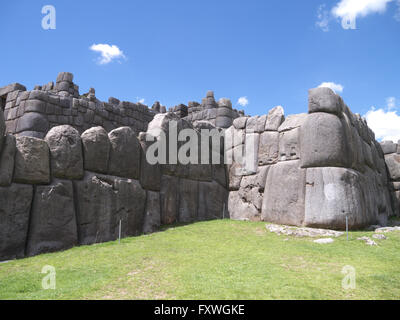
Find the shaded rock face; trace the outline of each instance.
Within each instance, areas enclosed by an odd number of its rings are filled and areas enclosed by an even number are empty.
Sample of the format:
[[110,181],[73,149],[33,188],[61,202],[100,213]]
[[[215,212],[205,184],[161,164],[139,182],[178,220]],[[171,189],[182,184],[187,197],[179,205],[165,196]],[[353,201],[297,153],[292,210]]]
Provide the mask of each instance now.
[[6,131],[6,126],[4,117],[3,108],[0,101],[0,152],[1,152],[3,144],[5,131]]
[[124,127],[113,130],[109,134],[109,138],[111,146],[110,150],[109,167],[109,174],[124,177],[135,179],[139,179],[141,151],[141,146],[133,130],[128,127]]
[[161,201],[161,224],[171,224],[177,221],[178,196],[178,178],[170,176],[162,176],[161,183],[161,189],[160,193]]
[[160,194],[159,192],[147,191],[146,210],[145,209],[144,224],[143,231],[146,235],[147,234],[158,231],[161,224],[161,216],[160,211],[161,213],[160,204]]
[[18,183],[35,184],[48,184],[50,181],[50,169],[49,148],[46,142],[37,138],[27,137],[17,137],[16,142],[15,168],[14,171],[14,181]]
[[80,244],[87,244],[111,241],[117,239],[119,232],[119,224],[121,219],[121,237],[138,235],[142,232],[145,206],[146,202],[146,193],[141,187],[138,181],[134,180],[110,176],[100,175],[87,172],[83,181],[74,181],[76,190],[78,234]]
[[14,163],[16,148],[16,140],[14,136],[10,135],[6,135],[4,141],[3,145],[3,149],[0,154],[0,186],[7,186],[11,185],[14,171]]
[[54,180],[53,183],[47,186],[39,186],[36,188],[30,220],[29,236],[27,250],[27,255],[31,256],[46,252],[52,252],[67,249],[77,245],[78,239],[73,190],[72,182],[67,180]]
[[94,127],[84,132],[81,136],[83,146],[84,156],[84,166],[85,170],[101,173],[107,173],[110,150],[111,146],[107,132],[101,127]]
[[49,146],[51,158],[51,172],[54,177],[70,179],[82,179],[84,172],[82,149],[82,142],[78,131],[69,125],[65,125],[52,128],[46,135],[45,140]]
[[0,187],[0,218],[0,261],[9,260],[17,258],[21,258],[25,256],[25,248],[29,224],[29,217],[33,192],[33,185],[13,184],[9,187]]

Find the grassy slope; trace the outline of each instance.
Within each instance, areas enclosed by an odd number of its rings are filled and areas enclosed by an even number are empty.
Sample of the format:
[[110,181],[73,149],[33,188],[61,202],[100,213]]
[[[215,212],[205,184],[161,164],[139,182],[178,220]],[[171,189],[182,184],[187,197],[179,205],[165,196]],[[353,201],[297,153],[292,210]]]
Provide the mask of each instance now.
[[[400,233],[390,233],[387,240],[376,240],[380,246],[370,247],[355,238],[373,233],[351,233],[349,243],[344,236],[335,240],[334,244],[320,245],[313,243],[311,239],[301,239],[271,234],[265,230],[265,224],[225,220],[207,222],[172,228],[160,233],[122,240],[120,245],[116,242],[74,248],[64,252],[46,254],[31,258],[0,264],[0,299],[228,299],[400,299]],[[57,290],[41,290],[41,281],[44,275],[40,273],[44,265],[53,265],[57,272]],[[352,291],[343,290],[341,284],[343,277],[341,270],[346,264],[357,268],[357,289]]]

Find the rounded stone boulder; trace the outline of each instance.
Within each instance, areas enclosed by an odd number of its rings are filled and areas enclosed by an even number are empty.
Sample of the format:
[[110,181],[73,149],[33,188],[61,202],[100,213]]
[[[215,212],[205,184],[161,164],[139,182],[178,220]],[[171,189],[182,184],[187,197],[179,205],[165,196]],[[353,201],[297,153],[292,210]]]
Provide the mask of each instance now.
[[109,174],[122,177],[136,179],[140,179],[140,169],[141,147],[140,143],[133,130],[129,127],[122,127],[109,132],[109,138],[111,146],[110,151],[109,170]]
[[309,89],[309,113],[320,112],[325,112],[340,115],[342,111],[342,103],[341,99],[334,91],[329,88],[325,87],[318,87],[320,88]]
[[110,143],[108,135],[105,129],[101,127],[92,127],[84,132],[81,136],[84,154],[84,166],[85,170],[101,173],[107,173],[108,167],[108,162],[110,150]]
[[71,126],[67,125],[63,125],[61,126],[54,127],[46,134],[45,140],[49,145],[51,160],[50,158],[51,166],[51,171],[53,176],[58,178],[77,179],[81,179],[83,176],[83,165],[82,144],[79,132]]

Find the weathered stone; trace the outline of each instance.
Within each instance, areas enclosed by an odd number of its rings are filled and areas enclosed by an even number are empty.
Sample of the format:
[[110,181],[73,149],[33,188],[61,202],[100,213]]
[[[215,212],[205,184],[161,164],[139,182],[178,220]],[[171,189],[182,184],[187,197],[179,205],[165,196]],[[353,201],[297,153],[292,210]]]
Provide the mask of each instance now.
[[256,132],[259,133],[263,133],[265,131],[265,127],[267,119],[267,115],[263,115],[259,117],[257,121]]
[[231,117],[223,116],[217,116],[215,126],[221,128],[230,128],[228,127],[232,126],[232,122],[233,122]]
[[1,101],[0,104],[0,151],[1,153],[3,144],[4,138],[4,136],[6,131],[6,127],[4,115],[3,110],[4,106],[1,106]]
[[171,224],[177,221],[178,204],[178,187],[179,189],[178,182],[178,178],[170,176],[163,175],[161,181],[161,189],[160,193],[161,201],[161,224]]
[[17,137],[16,142],[16,147],[14,176],[13,180],[18,183],[37,184],[48,184],[50,181],[50,171],[49,148],[45,141],[31,137]]
[[45,139],[49,146],[50,151],[51,171],[53,176],[58,178],[77,179],[81,179],[83,176],[83,165],[82,144],[79,132],[74,128],[68,125],[63,125],[61,126],[53,127],[46,136]]
[[31,205],[33,192],[33,187],[29,185],[13,184],[9,187],[0,187],[0,252],[0,261],[9,260],[17,258],[23,258],[25,255],[25,248],[28,231],[29,219]]
[[147,191],[146,209],[145,211],[144,222],[143,233],[148,234],[154,232],[158,230],[161,224],[161,217],[160,196],[160,192]]
[[347,216],[349,227],[353,229],[369,225],[375,221],[367,221],[366,212],[367,208],[363,198],[362,189],[362,180],[358,172],[350,169],[340,168],[311,168],[307,170],[306,186],[305,225],[311,227],[315,227],[339,229],[345,229]]
[[383,141],[382,143],[381,141],[381,145],[382,151],[383,151],[385,155],[395,153],[397,152],[397,144],[393,143],[393,141]]
[[249,175],[253,174],[257,172],[258,164],[258,159],[259,151],[258,153],[259,146],[260,134],[256,133],[247,133],[246,136],[245,148],[244,159],[244,164],[243,171],[244,175]]
[[325,87],[318,87],[320,88],[309,89],[309,113],[319,112],[323,112],[332,113],[338,115],[340,115],[342,111],[341,99],[332,89]]
[[305,112],[301,114],[289,115],[281,125],[279,126],[278,131],[281,132],[290,130],[301,127],[304,123],[306,120],[308,116]]
[[28,112],[30,113],[26,113],[21,117],[19,118],[17,126],[16,132],[31,131],[35,131],[45,133],[49,130],[49,125],[48,121],[45,116],[39,113],[33,112]]
[[84,132],[81,136],[82,143],[84,152],[84,166],[85,170],[101,173],[107,173],[108,167],[108,162],[111,145],[109,139],[107,132],[101,127],[92,127]]
[[308,237],[312,238],[321,237],[339,237],[345,234],[338,231],[325,229],[321,229],[302,227],[297,227],[271,224],[267,224],[266,227],[267,230],[278,235],[282,235],[298,237],[302,238],[303,237]]
[[112,239],[116,239],[118,237],[119,225],[119,221],[121,221],[121,237],[137,236],[143,233],[144,218],[146,202],[146,192],[140,185],[139,181],[130,179],[115,177],[113,186],[115,197],[115,209],[111,217],[112,218],[111,231],[115,231],[112,235]]
[[263,165],[272,164],[277,162],[279,153],[279,133],[272,131],[268,131],[261,134],[260,137],[259,147],[258,154],[258,164]]
[[146,133],[140,133],[139,139],[142,150],[141,151],[141,158],[140,165],[141,163],[140,174],[140,182],[143,188],[147,190],[158,191],[160,190],[161,176],[161,166],[157,163],[153,165],[148,162],[146,154],[149,146],[155,141],[153,137]]
[[77,245],[78,241],[77,227],[74,204],[73,187],[71,181],[63,180],[55,180],[49,185],[36,187],[30,219],[29,235],[27,249],[27,255],[31,256],[47,252],[52,252],[67,249]]
[[391,180],[400,180],[400,155],[396,154],[388,154],[390,155],[385,155],[385,160],[389,173]]
[[282,224],[301,226],[304,220],[305,186],[306,170],[300,168],[300,160],[295,160],[293,161],[279,162],[271,167],[268,173],[263,200],[262,211],[262,219],[265,221]]
[[249,118],[248,119],[246,125],[246,132],[249,133],[256,133],[258,128],[258,122],[259,116],[254,116]]
[[269,111],[267,119],[265,125],[265,131],[277,131],[285,119],[284,115],[284,111],[282,107],[281,106],[277,106]]
[[300,158],[300,147],[299,143],[300,137],[300,131],[299,127],[289,131],[285,131],[281,133],[280,132],[279,141],[279,161],[295,160]]
[[303,168],[316,167],[350,167],[351,163],[349,148],[347,140],[346,131],[343,124],[337,116],[326,113],[313,113],[308,115],[307,119],[301,128],[300,133],[300,140],[301,150],[300,152],[301,164]]
[[240,191],[232,191],[229,193],[228,206],[228,210],[230,219],[234,220],[259,221],[260,219],[260,213],[256,207],[251,203],[244,201],[241,196]]
[[212,182],[199,182],[198,205],[198,220],[202,221],[204,220],[208,220],[225,218],[229,217],[227,204],[228,200],[228,194],[227,190],[214,181]]
[[186,223],[193,222],[197,220],[198,212],[198,182],[193,180],[181,179],[179,181],[179,204],[178,221],[182,223]]
[[236,129],[245,129],[246,127],[246,123],[248,119],[248,117],[240,117],[233,120],[233,125],[235,128]]
[[4,141],[3,145],[3,149],[0,154],[0,186],[7,186],[11,185],[13,176],[14,168],[14,163],[16,148],[16,138],[12,135],[6,135]]
[[229,189],[230,191],[234,191],[239,190],[243,174],[242,173],[242,167],[239,163],[235,162],[230,166],[229,171]]
[[109,166],[109,174],[128,178],[139,179],[140,175],[141,146],[133,130],[128,127],[122,127],[109,132],[109,138],[111,144]]

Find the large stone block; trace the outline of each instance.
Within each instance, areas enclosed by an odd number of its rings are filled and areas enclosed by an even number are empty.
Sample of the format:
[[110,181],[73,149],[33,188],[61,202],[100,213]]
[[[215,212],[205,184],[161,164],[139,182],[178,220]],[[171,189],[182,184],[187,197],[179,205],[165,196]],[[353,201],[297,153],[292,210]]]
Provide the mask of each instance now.
[[301,114],[289,115],[279,127],[278,130],[280,132],[288,131],[293,129],[298,128],[302,126],[306,120],[308,116],[308,114],[304,113]]
[[228,202],[228,191],[220,185],[214,181],[212,182],[199,182],[198,197],[198,219],[199,221],[216,219],[227,218],[229,217],[227,202]]
[[305,187],[306,175],[306,170],[300,168],[300,160],[296,160],[292,161],[280,162],[272,166],[269,170],[266,182],[263,200],[261,217],[265,221],[281,224],[301,226],[304,220]]
[[49,148],[46,141],[31,137],[17,137],[16,142],[16,147],[14,177],[14,181],[18,183],[35,184],[48,184],[50,181],[50,169]]
[[241,220],[260,221],[260,213],[256,207],[251,203],[247,202],[243,200],[239,191],[231,191],[229,193],[228,206],[228,210],[230,219],[235,220]]
[[147,191],[146,207],[144,219],[144,223],[143,232],[147,234],[155,232],[159,230],[161,223],[161,217],[160,196],[160,192]]
[[400,180],[400,155],[396,154],[388,154],[390,155],[385,155],[385,159],[386,165],[388,169],[391,180],[398,181]]
[[373,202],[373,198],[378,196],[377,192],[373,192],[373,181],[364,179],[361,174],[354,170],[342,168],[311,168],[307,169],[306,186],[306,195],[305,216],[304,225],[311,227],[338,229],[345,229],[346,225],[346,217],[348,217],[349,227],[353,229],[365,226],[370,223],[372,224],[376,222],[372,215],[378,214],[373,208],[379,209]]
[[33,186],[18,184],[13,184],[9,187],[0,187],[0,261],[9,260],[17,258],[23,258],[25,255],[25,246],[28,232],[29,218],[33,192]]
[[325,87],[318,87],[320,88],[309,89],[309,113],[320,112],[325,112],[335,114],[339,116],[341,113],[343,108],[342,106],[342,102],[340,98],[332,89]]
[[246,124],[248,119],[248,117],[240,117],[233,120],[233,125],[235,129],[244,129],[246,128]]
[[109,139],[111,144],[109,164],[109,174],[129,178],[136,179],[140,179],[140,169],[141,147],[140,143],[133,130],[128,127],[122,127],[109,132]]
[[267,119],[265,125],[265,130],[268,131],[277,131],[281,125],[284,121],[285,117],[284,116],[284,111],[282,107],[281,106],[277,106],[269,111]]
[[14,168],[14,163],[16,148],[16,138],[12,135],[7,135],[4,140],[3,149],[0,153],[0,186],[7,186],[11,185],[13,176]]
[[154,142],[150,141],[146,141],[146,137],[151,135],[145,133],[141,133],[139,137],[140,143],[142,149],[141,152],[141,158],[140,165],[141,163],[140,174],[140,182],[143,188],[147,190],[156,191],[160,191],[161,177],[161,166],[157,163],[153,165],[148,162],[146,153],[149,146]]
[[303,168],[318,167],[350,167],[351,163],[350,151],[351,150],[348,144],[348,139],[343,122],[335,115],[327,113],[313,113],[308,115],[307,119],[300,130],[300,142],[301,148],[300,152],[301,164]]
[[84,167],[83,163],[82,144],[79,132],[74,128],[68,125],[63,125],[61,126],[53,127],[46,135],[45,139],[49,146],[50,152],[51,171],[53,176],[58,178],[75,179],[81,179],[84,173],[83,171]]
[[161,223],[165,225],[166,224],[171,224],[177,221],[178,205],[179,198],[178,193],[179,188],[178,183],[179,179],[175,177],[163,175],[161,181],[161,189],[160,193],[161,201]]
[[33,112],[28,112],[30,113],[25,113],[23,116],[18,119],[18,122],[16,132],[21,133],[19,132],[28,131],[34,131],[38,132],[45,133],[49,130],[49,124],[47,118],[43,115],[39,113]]
[[47,252],[52,252],[67,249],[77,245],[78,241],[78,237],[74,201],[73,189],[72,182],[67,180],[54,180],[50,185],[44,186],[37,186],[34,197],[30,220],[30,224],[27,251],[27,255],[31,256]]
[[382,143],[381,141],[381,146],[382,150],[385,155],[395,153],[397,152],[397,147],[398,145],[392,141],[383,141]]
[[101,127],[92,127],[84,132],[81,136],[82,143],[84,152],[84,166],[85,170],[101,173],[107,173],[109,156],[111,146],[107,132]]
[[258,154],[258,164],[263,165],[272,164],[277,162],[279,153],[279,133],[276,131],[266,131],[260,135],[260,138]]
[[198,181],[191,180],[185,179],[179,179],[179,204],[178,221],[182,223],[188,223],[193,222],[197,220],[198,212]]
[[4,139],[4,136],[6,131],[6,127],[4,115],[3,110],[4,106],[1,106],[1,101],[0,103],[0,152],[1,152]]
[[296,128],[291,130],[280,133],[279,140],[279,161],[295,160],[300,158],[300,128]]

